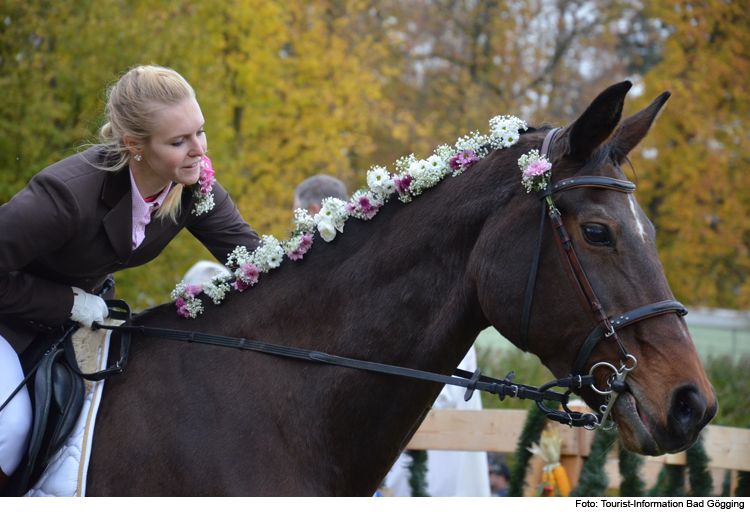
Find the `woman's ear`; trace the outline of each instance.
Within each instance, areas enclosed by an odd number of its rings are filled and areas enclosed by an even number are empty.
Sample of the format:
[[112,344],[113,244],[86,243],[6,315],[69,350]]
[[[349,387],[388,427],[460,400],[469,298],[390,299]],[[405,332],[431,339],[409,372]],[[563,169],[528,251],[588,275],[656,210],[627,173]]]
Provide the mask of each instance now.
[[128,133],[123,136],[123,141],[127,149],[128,149],[132,156],[139,155],[143,155],[143,144],[140,142],[132,138]]

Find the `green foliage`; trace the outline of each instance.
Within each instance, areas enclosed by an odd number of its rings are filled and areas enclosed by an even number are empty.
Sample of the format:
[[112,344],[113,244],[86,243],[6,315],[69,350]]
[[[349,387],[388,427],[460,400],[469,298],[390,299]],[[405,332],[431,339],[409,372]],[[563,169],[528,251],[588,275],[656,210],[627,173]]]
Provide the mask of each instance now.
[[671,465],[665,464],[662,468],[655,484],[647,495],[657,497],[680,497],[685,496],[685,482],[686,466],[682,465]]
[[[515,372],[514,382],[535,386],[539,386],[553,380],[554,376],[547,368],[543,366],[537,357],[532,354],[526,353],[516,349],[498,351],[490,347],[484,347],[480,345],[476,345],[478,363],[480,363],[484,374],[492,377],[503,378],[510,372]],[[498,396],[482,391],[482,403],[484,408],[513,409],[527,409],[531,406],[535,406],[532,401],[513,398],[506,398],[501,401]]]
[[510,474],[508,493],[508,497],[522,497],[525,485],[525,479],[529,461],[532,455],[528,448],[534,443],[539,441],[542,432],[547,422],[545,415],[534,404],[529,410],[515,453],[509,460]]
[[739,497],[750,497],[750,472],[738,472],[737,485],[734,496]]
[[571,496],[583,497],[602,496],[604,495],[609,483],[607,474],[604,470],[608,452],[617,440],[617,433],[613,431],[596,430],[594,439],[589,456],[585,462],[580,475],[578,485],[575,489],[571,491]]
[[725,356],[710,357],[705,361],[704,365],[708,379],[714,387],[719,401],[719,411],[712,423],[725,426],[731,426],[745,429],[750,421],[748,415],[750,411],[750,383],[746,380],[750,372],[750,354],[739,357],[725,355]]
[[619,490],[619,496],[624,497],[640,497],[644,495],[646,486],[644,480],[639,476],[644,460],[642,455],[632,453],[620,446],[619,453],[619,470],[622,477]]
[[703,444],[703,435],[701,435],[695,445],[686,451],[687,458],[686,460],[689,472],[688,476],[690,488],[690,495],[698,497],[708,497],[713,495],[713,479],[708,469],[709,459],[705,452]]
[[409,482],[412,497],[429,497],[428,488],[426,477],[428,470],[427,462],[428,456],[428,451],[420,450],[410,450],[406,452],[412,460],[409,466]]

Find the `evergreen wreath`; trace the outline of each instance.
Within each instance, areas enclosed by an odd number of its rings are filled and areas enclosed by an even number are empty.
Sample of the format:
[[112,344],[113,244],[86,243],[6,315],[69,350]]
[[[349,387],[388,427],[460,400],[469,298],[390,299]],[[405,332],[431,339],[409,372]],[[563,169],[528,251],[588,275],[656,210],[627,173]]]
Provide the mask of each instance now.
[[584,497],[603,496],[609,484],[609,480],[604,468],[607,457],[607,453],[614,444],[618,438],[617,433],[597,429],[588,459],[585,462],[580,475],[578,485],[570,494],[572,496]]
[[644,460],[643,456],[629,452],[624,447],[620,446],[619,455],[619,469],[622,479],[620,486],[620,497],[642,497],[645,493],[646,485],[640,476],[640,471],[642,467]]
[[[528,464],[532,454],[528,449],[532,444],[540,439],[541,433],[545,426],[547,421],[545,414],[537,409],[537,405],[532,405],[528,411],[526,420],[514,455],[511,460],[509,486],[507,495],[510,497],[522,497],[526,483],[525,481]],[[544,404],[550,408],[558,408],[555,406]]]
[[428,486],[426,475],[428,471],[427,463],[428,451],[424,450],[410,450],[406,452],[412,459],[411,463],[408,468],[409,470],[409,484],[411,488],[411,497],[431,497],[427,490]]

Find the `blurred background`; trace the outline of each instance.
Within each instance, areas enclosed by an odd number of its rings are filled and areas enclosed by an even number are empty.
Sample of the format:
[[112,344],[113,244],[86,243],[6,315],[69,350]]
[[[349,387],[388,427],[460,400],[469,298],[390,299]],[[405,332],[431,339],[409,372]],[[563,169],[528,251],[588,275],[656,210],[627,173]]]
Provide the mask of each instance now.
[[[412,152],[420,157],[474,129],[486,132],[490,117],[512,113],[532,123],[569,124],[602,88],[627,78],[635,82],[625,108],[626,116],[646,106],[657,95],[668,89],[673,95],[651,134],[631,155],[639,202],[657,227],[657,242],[665,272],[678,301],[703,309],[704,326],[690,325],[706,363],[723,364],[731,390],[745,383],[750,366],[747,314],[750,303],[750,125],[747,118],[750,107],[750,23],[747,0],[674,1],[670,0],[349,0],[189,0],[1,0],[0,5],[0,205],[8,200],[37,172],[97,138],[107,86],[134,64],[158,64],[176,69],[194,86],[206,120],[209,151],[218,180],[227,188],[246,219],[259,233],[283,237],[291,227],[292,190],[301,180],[321,172],[343,179],[351,192],[363,184],[370,165],[392,166],[395,159]],[[183,234],[154,263],[118,274],[118,294],[137,310],[169,301],[169,293],[194,261],[211,257],[189,234]],[[479,337],[480,365],[502,368],[523,366],[528,356],[503,351],[504,343],[490,331]],[[722,312],[734,320],[728,327],[709,320]],[[744,423],[750,410],[745,394]]]

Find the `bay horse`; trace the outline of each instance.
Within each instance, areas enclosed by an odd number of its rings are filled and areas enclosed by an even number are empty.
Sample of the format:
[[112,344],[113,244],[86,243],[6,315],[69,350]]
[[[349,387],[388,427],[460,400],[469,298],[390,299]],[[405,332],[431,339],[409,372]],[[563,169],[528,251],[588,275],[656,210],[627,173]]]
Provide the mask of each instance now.
[[[448,177],[407,204],[391,199],[371,221],[348,220],[345,232],[327,244],[316,233],[314,246],[301,261],[287,261],[244,293],[231,292],[220,307],[204,300],[205,312],[195,320],[178,317],[173,303],[152,308],[133,318],[136,325],[221,334],[451,375],[480,331],[491,325],[520,348],[522,309],[538,235],[539,199],[522,188],[517,160],[531,149],[539,149],[548,130],[529,129],[513,147],[494,151],[456,178]],[[144,495],[371,496],[419,426],[442,388],[437,383],[217,347],[134,336],[127,371],[106,381],[90,461],[87,495]],[[672,314],[646,319],[617,332],[626,348],[638,361],[612,411],[622,444],[631,451],[655,455],[687,449],[719,408],[683,318]],[[645,304],[674,299],[656,253],[654,228],[631,194],[597,188],[580,188],[554,197],[591,285],[608,313],[623,313]],[[670,93],[666,92],[645,109],[620,122],[624,99],[631,84],[625,81],[603,91],[574,123],[559,133],[551,148],[553,183],[588,174],[627,180],[619,166],[647,133]],[[528,348],[559,378],[569,375],[578,351],[594,327],[565,276],[549,227],[544,230],[533,303],[530,311]],[[621,360],[616,346],[607,340],[597,345],[586,364],[586,372],[596,362]],[[601,406],[603,398],[587,387],[582,396],[591,407]],[[608,373],[600,368],[594,374],[604,383]]]

